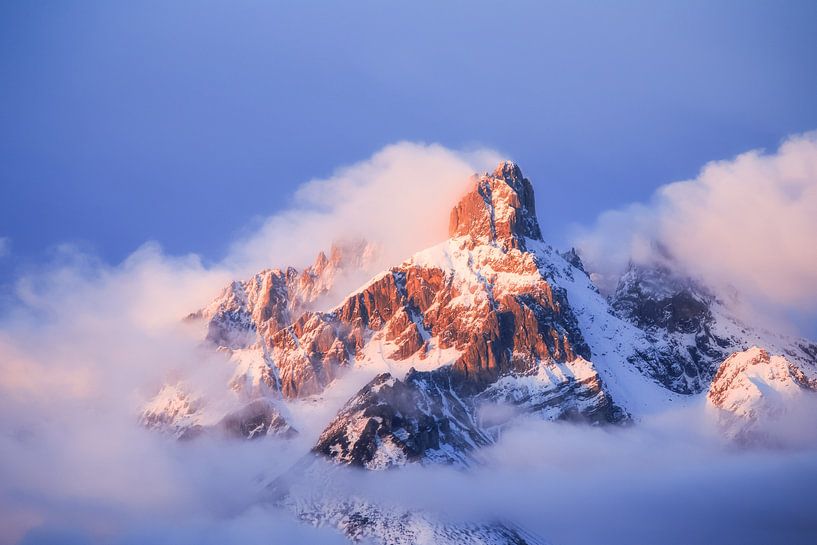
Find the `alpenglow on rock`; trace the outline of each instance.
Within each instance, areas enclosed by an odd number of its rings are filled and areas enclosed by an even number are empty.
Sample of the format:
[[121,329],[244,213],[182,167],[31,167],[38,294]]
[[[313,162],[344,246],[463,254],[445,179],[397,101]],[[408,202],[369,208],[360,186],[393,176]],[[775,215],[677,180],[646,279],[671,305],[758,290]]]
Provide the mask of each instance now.
[[329,312],[307,312],[293,324],[272,335],[268,340],[273,359],[280,370],[283,396],[294,397],[317,393],[338,376],[338,370],[361,358],[372,340],[389,343],[388,359],[399,361],[426,357],[432,348],[455,350],[461,354],[453,363],[453,380],[473,394],[505,374],[533,372],[541,360],[569,361],[580,355],[590,360],[590,353],[562,291],[554,289],[541,273],[535,255],[525,249],[526,236],[542,237],[532,209],[533,195],[531,186],[514,164],[504,163],[493,174],[476,179],[473,189],[462,198],[452,213],[452,239],[416,255],[375,278]]
[[523,176],[518,166],[511,162],[502,162],[491,175],[475,176],[476,187],[464,197],[460,201],[451,211],[449,230],[449,237],[470,237],[471,245],[484,244],[498,244],[504,249],[515,248],[524,248],[524,238],[542,240],[541,231],[536,217],[534,193],[530,181]]
[[[394,469],[406,465],[450,464],[466,469],[479,458],[480,449],[499,440],[503,429],[527,418],[570,421],[595,425],[637,424],[642,417],[679,406],[709,406],[730,438],[758,437],[755,424],[769,414],[785,419],[787,400],[816,397],[817,345],[801,339],[759,331],[739,321],[719,296],[667,266],[633,265],[609,299],[600,293],[575,250],[560,253],[545,242],[535,214],[533,186],[515,163],[502,162],[493,172],[472,176],[470,190],[452,205],[448,238],[381,272],[369,271],[375,249],[365,242],[339,244],[304,270],[268,269],[243,282],[231,282],[212,303],[187,319],[201,325],[204,344],[221,353],[232,372],[222,400],[184,391],[184,381],[167,386],[145,407],[142,424],[186,440],[204,432],[243,438],[309,436],[293,407],[329,407],[327,399],[356,392],[312,432],[317,441],[288,476],[295,481],[317,476],[330,482],[325,496],[302,498],[279,486],[276,501],[303,520],[334,525],[351,537],[392,545],[432,534],[439,543],[538,543],[503,523],[460,525],[433,516],[396,510],[356,498],[338,499],[331,476],[349,466],[370,470]],[[363,271],[370,273],[351,290],[345,285]]]

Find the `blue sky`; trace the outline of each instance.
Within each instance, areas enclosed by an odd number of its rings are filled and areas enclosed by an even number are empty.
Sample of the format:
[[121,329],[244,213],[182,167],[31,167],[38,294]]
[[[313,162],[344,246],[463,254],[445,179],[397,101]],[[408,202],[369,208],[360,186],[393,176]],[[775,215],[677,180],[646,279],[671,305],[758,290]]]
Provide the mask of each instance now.
[[591,223],[600,212],[646,198],[660,184],[693,177],[705,162],[760,147],[774,149],[786,135],[817,128],[817,3],[813,2],[598,2],[425,3],[286,3],[251,2],[4,2],[0,8],[0,170],[0,236],[9,238],[2,264],[3,278],[48,258],[56,245],[68,241],[98,253],[105,261],[118,262],[146,240],[157,240],[170,253],[196,252],[213,261],[223,256],[230,241],[256,219],[287,206],[298,183],[331,174],[335,167],[364,159],[386,144],[401,140],[437,142],[452,148],[486,146],[507,153],[535,183],[540,217],[546,238],[563,245],[570,223]]

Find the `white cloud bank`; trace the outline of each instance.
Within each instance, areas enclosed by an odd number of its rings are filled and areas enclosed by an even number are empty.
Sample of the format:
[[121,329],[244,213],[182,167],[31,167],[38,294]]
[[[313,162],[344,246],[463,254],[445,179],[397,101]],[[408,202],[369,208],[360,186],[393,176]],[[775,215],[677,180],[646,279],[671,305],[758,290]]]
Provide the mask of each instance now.
[[250,273],[271,265],[305,264],[312,261],[318,250],[328,248],[334,240],[364,238],[382,248],[378,266],[389,266],[400,262],[415,252],[447,238],[449,213],[459,197],[466,192],[471,174],[492,169],[502,157],[493,150],[453,151],[442,146],[403,142],[383,148],[368,159],[339,169],[326,179],[311,180],[298,188],[293,208],[267,219],[256,233],[234,244],[226,263],[232,268]]
[[[0,543],[175,543],[331,543],[343,541],[335,531],[305,527],[258,506],[260,483],[286,470],[309,445],[268,440],[249,443],[206,441],[183,443],[166,441],[137,427],[136,414],[147,393],[172,370],[195,370],[203,385],[223,390],[229,370],[219,355],[200,349],[198,338],[179,319],[208,301],[227,282],[268,266],[305,263],[337,238],[371,235],[384,246],[384,261],[400,261],[416,250],[445,238],[449,211],[473,172],[487,169],[500,158],[493,151],[455,152],[441,147],[404,143],[387,147],[369,159],[302,187],[292,208],[265,221],[260,231],[236,243],[227,259],[209,268],[196,256],[168,257],[156,245],[146,244],[120,265],[112,266],[66,248],[59,262],[19,281],[19,304],[0,317]],[[724,542],[751,542],[759,524],[739,532],[746,500],[750,498],[752,520],[759,521],[770,505],[781,505],[772,522],[796,520],[791,530],[812,539],[814,526],[806,527],[817,473],[812,454],[786,474],[777,470],[790,459],[743,464],[730,473],[737,459],[712,448],[706,440],[650,440],[650,430],[608,435],[606,431],[535,423],[505,436],[502,444],[486,452],[488,469],[470,477],[445,470],[374,475],[381,493],[405,492],[405,501],[434,508],[437,497],[450,498],[443,510],[461,505],[462,516],[481,516],[485,510],[523,523],[561,543],[589,543],[612,534],[621,536],[620,542],[647,542],[676,524],[709,514]],[[628,462],[637,453],[639,462],[658,461],[655,469],[639,479],[645,468]],[[690,445],[705,455],[685,456],[676,447]],[[797,201],[807,190],[794,183],[788,194]],[[814,141],[787,143],[778,155]],[[745,161],[765,163],[774,159],[750,155]],[[775,497],[758,488],[758,482],[778,492]],[[712,485],[722,493],[715,498],[704,491]],[[729,517],[712,516],[723,504]],[[702,494],[710,501],[701,509],[696,507]]]
[[662,258],[654,249],[663,248],[675,265],[717,289],[733,287],[744,297],[761,306],[805,310],[817,310],[817,132],[789,137],[774,154],[751,150],[731,160],[713,162],[706,165],[695,179],[668,184],[658,189],[647,204],[640,203],[602,214],[591,228],[579,230],[573,240],[590,268],[600,272],[605,279],[615,278],[630,262],[643,263]]
[[312,181],[301,186],[293,207],[266,220],[260,230],[235,243],[229,257],[214,266],[205,266],[197,255],[169,257],[155,244],[147,243],[116,267],[67,246],[56,249],[54,261],[19,279],[16,291],[17,303],[0,315],[0,543],[269,543],[329,543],[343,540],[333,531],[307,528],[256,508],[259,475],[283,471],[311,445],[270,441],[248,444],[219,442],[187,444],[169,443],[137,427],[137,415],[147,396],[171,373],[195,380],[197,389],[210,396],[224,395],[231,370],[220,355],[200,347],[201,336],[180,319],[210,301],[229,280],[246,277],[265,267],[307,263],[336,239],[366,235],[384,248],[382,259],[400,261],[413,251],[446,238],[448,211],[464,188],[470,173],[490,167],[499,157],[491,151],[457,152],[434,145],[402,143],[384,148],[369,159],[337,171],[330,179]]

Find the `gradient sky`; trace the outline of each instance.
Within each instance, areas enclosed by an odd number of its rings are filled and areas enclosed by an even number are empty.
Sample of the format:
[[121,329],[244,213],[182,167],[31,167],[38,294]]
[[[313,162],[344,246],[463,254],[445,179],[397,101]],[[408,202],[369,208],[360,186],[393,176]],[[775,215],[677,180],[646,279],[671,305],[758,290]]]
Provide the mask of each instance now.
[[0,5],[0,236],[9,238],[7,255],[0,260],[3,278],[48,258],[56,245],[67,241],[95,251],[106,261],[117,263],[147,239],[158,240],[169,253],[198,252],[211,261],[223,257],[228,243],[257,218],[285,207],[298,183],[329,175],[335,167],[364,159],[386,144],[404,139],[439,143],[454,148],[482,145],[498,149],[519,163],[536,186],[539,214],[547,239],[563,245],[570,222],[590,223],[601,211],[648,197],[657,185],[694,176],[706,161],[726,158],[755,147],[774,149],[785,135],[817,128],[817,2],[536,2],[477,4],[473,2],[350,3],[200,2],[7,2]]

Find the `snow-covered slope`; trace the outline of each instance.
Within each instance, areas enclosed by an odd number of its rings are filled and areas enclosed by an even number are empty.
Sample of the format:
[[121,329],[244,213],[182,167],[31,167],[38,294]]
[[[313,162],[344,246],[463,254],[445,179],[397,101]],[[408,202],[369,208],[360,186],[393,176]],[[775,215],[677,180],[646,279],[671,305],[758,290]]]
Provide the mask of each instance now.
[[388,374],[379,375],[354,396],[342,409],[321,435],[313,451],[339,462],[371,469],[384,469],[401,465],[413,461],[467,465],[470,452],[493,441],[480,427],[470,403],[461,399],[450,386],[450,372],[448,368],[440,372],[417,372],[412,369],[402,381]]
[[718,412],[719,420],[729,435],[743,442],[774,442],[774,428],[786,425],[786,418],[794,410],[817,408],[817,369],[810,367],[799,367],[784,357],[771,355],[764,349],[753,347],[745,351],[734,353],[723,362],[714,378],[707,394],[707,404]]
[[668,264],[648,266],[632,265],[624,275],[611,299],[611,304],[618,314],[647,332],[658,342],[665,344],[674,363],[665,375],[658,377],[668,388],[683,393],[696,393],[706,390],[720,363],[731,353],[746,350],[753,346],[761,346],[774,354],[784,354],[795,363],[808,366],[817,364],[817,345],[805,340],[752,327],[742,322],[722,299],[701,284],[671,271]]
[[[535,214],[532,186],[514,163],[503,162],[494,172],[472,177],[472,188],[451,211],[449,238],[374,276],[343,297],[327,297],[338,290],[339,280],[367,268],[374,249],[363,243],[339,246],[304,271],[265,270],[246,282],[232,282],[211,304],[187,318],[203,325],[202,339],[226,355],[233,372],[226,385],[236,403],[223,407],[186,392],[182,383],[167,386],[144,408],[142,423],[185,439],[207,430],[244,438],[294,434],[304,407],[326,405],[328,394],[345,393],[310,437],[318,439],[301,465],[372,470],[441,463],[468,468],[481,447],[489,444],[519,416],[607,425],[638,421],[648,415],[679,407],[699,407],[706,391],[713,414],[727,417],[741,430],[767,413],[785,419],[789,402],[816,389],[817,344],[749,328],[734,317],[723,302],[710,291],[664,267],[631,267],[610,299],[598,292],[575,250],[561,254],[544,241]],[[277,499],[306,521],[333,524],[355,539],[370,538],[383,543],[416,543],[420,535],[434,543],[522,543],[535,542],[503,524],[448,524],[429,514],[408,513],[358,498],[338,499],[331,487],[325,496],[307,499],[288,490],[305,486],[311,470],[299,467]],[[331,481],[332,470],[321,469],[319,478]],[[754,345],[765,348],[731,356]]]
[[194,395],[181,383],[163,386],[159,393],[144,408],[140,418],[140,423],[147,428],[184,440],[193,439],[203,434],[215,434],[221,436],[242,439],[254,439],[270,435],[289,438],[298,433],[282,414],[282,409],[278,401],[270,397],[260,397],[244,402],[235,397],[226,403],[216,405]]

